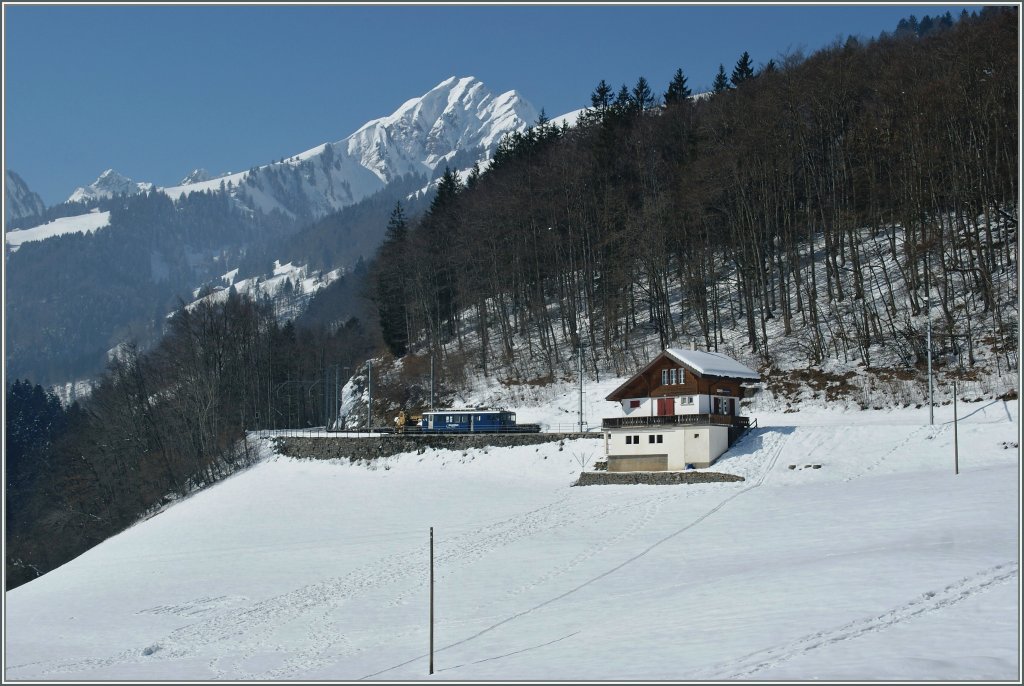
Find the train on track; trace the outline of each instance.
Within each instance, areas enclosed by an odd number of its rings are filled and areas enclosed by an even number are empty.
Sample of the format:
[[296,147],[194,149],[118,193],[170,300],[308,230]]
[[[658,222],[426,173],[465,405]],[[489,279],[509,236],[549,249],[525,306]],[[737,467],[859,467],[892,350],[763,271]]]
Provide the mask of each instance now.
[[425,412],[418,415],[408,414],[401,410],[395,421],[395,432],[407,434],[454,434],[477,433],[540,433],[540,424],[518,424],[514,412],[502,410],[476,409],[445,409]]

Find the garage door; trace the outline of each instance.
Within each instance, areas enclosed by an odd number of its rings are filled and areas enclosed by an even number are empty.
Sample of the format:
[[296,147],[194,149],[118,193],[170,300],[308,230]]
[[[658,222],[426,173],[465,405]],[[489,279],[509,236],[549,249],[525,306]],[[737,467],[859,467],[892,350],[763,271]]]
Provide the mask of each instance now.
[[667,454],[660,455],[609,456],[607,462],[607,471],[612,472],[657,471],[667,471]]

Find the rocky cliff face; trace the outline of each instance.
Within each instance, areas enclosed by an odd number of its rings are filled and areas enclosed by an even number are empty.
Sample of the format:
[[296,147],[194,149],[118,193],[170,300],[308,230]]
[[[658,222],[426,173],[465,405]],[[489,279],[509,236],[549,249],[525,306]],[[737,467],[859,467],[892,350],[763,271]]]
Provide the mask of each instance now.
[[15,172],[8,170],[5,177],[5,222],[30,216],[41,214],[46,207],[39,195],[29,189],[28,185]]

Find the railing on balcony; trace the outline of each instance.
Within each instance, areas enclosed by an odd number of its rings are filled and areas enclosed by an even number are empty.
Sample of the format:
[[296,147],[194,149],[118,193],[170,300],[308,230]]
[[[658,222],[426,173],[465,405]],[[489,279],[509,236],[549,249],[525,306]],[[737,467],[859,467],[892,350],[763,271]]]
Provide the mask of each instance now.
[[738,416],[714,414],[688,414],[684,415],[650,416],[636,416],[612,418],[604,418],[602,424],[603,428],[620,428],[663,425],[716,425],[743,428],[749,427],[750,418],[745,416]]

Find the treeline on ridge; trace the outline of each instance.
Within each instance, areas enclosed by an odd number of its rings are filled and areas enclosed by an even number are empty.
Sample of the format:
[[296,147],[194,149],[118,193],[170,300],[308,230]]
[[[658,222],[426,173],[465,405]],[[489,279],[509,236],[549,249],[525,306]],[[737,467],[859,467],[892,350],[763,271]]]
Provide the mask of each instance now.
[[[925,352],[909,317],[924,311],[924,285],[931,284],[933,307],[946,349],[973,364],[972,316],[992,318],[989,328],[1015,340],[1016,322],[1003,321],[998,302],[1015,301],[1016,293],[996,292],[997,275],[1016,266],[1018,74],[1017,9],[1001,6],[953,21],[940,17],[927,32],[903,30],[868,41],[851,38],[805,57],[793,55],[755,71],[745,52],[728,78],[721,68],[712,95],[691,98],[681,69],[660,98],[642,77],[632,89],[597,85],[589,108],[574,129],[553,127],[542,118],[530,131],[503,140],[491,168],[463,183],[449,172],[425,217],[412,223],[396,212],[379,255],[375,280],[384,340],[396,356],[413,348],[422,335],[438,356],[442,341],[461,351],[465,334],[476,333],[473,365],[485,373],[496,365],[515,371],[535,359],[552,372],[583,342],[596,359],[622,373],[636,363],[627,356],[637,326],[652,327],[662,346],[678,338],[680,314],[696,324],[702,344],[717,350],[727,321],[744,329],[748,348],[770,364],[767,322],[780,317],[786,336],[800,332],[810,364],[819,364],[840,348],[860,350],[866,358],[875,341],[899,347],[913,360]],[[898,266],[885,300],[863,298],[870,275],[860,239],[864,231],[889,238],[889,255]],[[837,332],[828,325],[837,303],[860,308],[853,326]],[[912,306],[908,311],[894,294],[893,282],[904,285]],[[973,308],[957,308],[954,298],[966,292],[977,299]],[[813,269],[824,261],[824,277]]]

